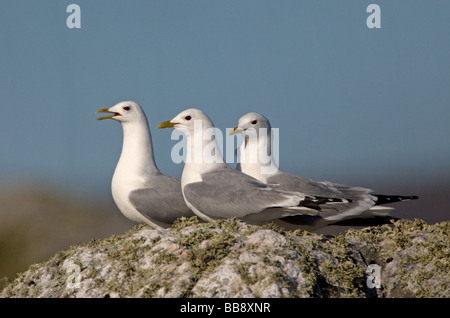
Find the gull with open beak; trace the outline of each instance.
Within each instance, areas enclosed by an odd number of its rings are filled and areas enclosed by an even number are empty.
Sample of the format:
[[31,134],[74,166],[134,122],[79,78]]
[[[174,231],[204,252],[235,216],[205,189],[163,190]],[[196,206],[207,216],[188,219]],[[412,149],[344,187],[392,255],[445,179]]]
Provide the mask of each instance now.
[[140,105],[132,101],[123,101],[110,108],[99,109],[96,113],[107,113],[112,115],[97,118],[98,120],[113,119],[121,123],[123,130],[123,142],[121,155],[113,175],[111,186],[113,198],[118,208],[128,219],[140,223],[144,223],[157,228],[168,228],[177,218],[194,216],[193,212],[186,206],[181,191],[180,181],[175,178],[162,174],[158,169],[155,163],[151,136],[146,116]]

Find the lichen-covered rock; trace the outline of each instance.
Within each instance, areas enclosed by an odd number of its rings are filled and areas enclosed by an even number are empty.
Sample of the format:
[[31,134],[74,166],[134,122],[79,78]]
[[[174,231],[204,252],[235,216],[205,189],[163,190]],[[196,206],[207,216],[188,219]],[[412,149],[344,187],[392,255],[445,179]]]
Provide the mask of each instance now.
[[[221,220],[209,223],[199,223],[196,218],[178,220],[171,229],[156,230],[146,226],[138,226],[123,235],[70,248],[57,254],[47,262],[34,265],[11,282],[0,293],[0,297],[450,297],[450,242],[449,238],[450,222],[429,225],[420,220],[410,221],[398,221],[388,226],[370,227],[359,231],[351,230],[334,238],[302,231],[285,231],[275,226],[258,227],[249,225],[234,219]],[[378,272],[367,271],[369,264],[377,264]],[[380,285],[373,284],[377,278]]]
[[346,233],[347,241],[354,244],[356,248],[360,250],[368,262],[375,262],[381,266],[381,280],[383,288],[383,295],[387,297],[450,297],[450,221],[443,222],[432,225],[428,225],[423,221],[417,219],[413,222],[397,221],[393,227],[384,226],[367,228],[360,231],[350,231]]

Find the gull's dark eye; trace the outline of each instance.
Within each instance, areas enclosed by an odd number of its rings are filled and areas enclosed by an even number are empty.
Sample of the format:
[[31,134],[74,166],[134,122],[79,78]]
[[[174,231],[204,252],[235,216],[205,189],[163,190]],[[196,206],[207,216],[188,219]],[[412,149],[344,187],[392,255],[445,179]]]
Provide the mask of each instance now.
[[258,121],[257,120],[253,120],[251,123],[251,124],[256,125]]
[[189,119],[190,121],[192,117],[189,115],[185,117],[185,120],[189,121]]
[[125,106],[122,108],[126,111],[128,111],[132,108],[129,106]]

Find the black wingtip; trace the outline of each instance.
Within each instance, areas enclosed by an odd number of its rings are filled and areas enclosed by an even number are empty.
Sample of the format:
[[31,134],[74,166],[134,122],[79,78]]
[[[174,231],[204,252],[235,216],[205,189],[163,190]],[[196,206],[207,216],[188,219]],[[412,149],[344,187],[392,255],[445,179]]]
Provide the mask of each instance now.
[[417,196],[412,196],[392,195],[374,195],[377,199],[375,206],[376,205],[388,204],[392,203],[406,201],[419,199],[419,197]]

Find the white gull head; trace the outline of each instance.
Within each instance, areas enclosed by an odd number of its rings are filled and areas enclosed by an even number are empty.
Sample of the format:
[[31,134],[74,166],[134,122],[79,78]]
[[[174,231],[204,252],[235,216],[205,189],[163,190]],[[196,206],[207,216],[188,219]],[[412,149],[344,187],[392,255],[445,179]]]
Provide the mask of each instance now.
[[279,146],[277,135],[272,134],[279,131],[272,128],[268,119],[260,113],[251,112],[244,115],[240,118],[236,127],[230,130],[229,134],[231,135],[239,133],[243,136],[243,140],[242,144],[238,150],[238,164],[237,169],[265,183],[268,177],[278,172]]

